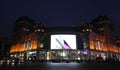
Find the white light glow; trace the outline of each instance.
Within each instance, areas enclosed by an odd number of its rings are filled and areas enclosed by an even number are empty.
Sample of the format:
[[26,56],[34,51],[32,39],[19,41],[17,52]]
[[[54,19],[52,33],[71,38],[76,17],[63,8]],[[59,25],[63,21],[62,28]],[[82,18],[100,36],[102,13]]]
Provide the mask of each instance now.
[[51,49],[76,49],[76,35],[71,35],[67,34],[69,35],[65,34],[59,34],[57,35],[51,35]]
[[80,60],[80,57],[78,57],[78,60]]
[[78,54],[80,54],[80,51],[78,51]]
[[47,52],[47,60],[49,60],[49,52]]
[[64,53],[63,51],[63,57],[67,56],[66,55],[65,51]]

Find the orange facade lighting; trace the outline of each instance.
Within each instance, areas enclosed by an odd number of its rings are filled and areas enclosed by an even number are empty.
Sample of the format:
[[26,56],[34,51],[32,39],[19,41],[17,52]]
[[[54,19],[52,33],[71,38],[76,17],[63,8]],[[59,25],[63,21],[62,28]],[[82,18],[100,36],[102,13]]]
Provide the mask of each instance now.
[[92,41],[90,41],[90,49],[94,50],[95,49],[94,44],[94,42]]
[[28,48],[27,49],[26,51],[24,47],[24,44],[19,44],[21,43],[13,45],[10,50],[10,53],[19,52],[27,51],[27,50],[33,50],[37,49],[37,41],[33,41],[32,45],[31,43],[32,46]]

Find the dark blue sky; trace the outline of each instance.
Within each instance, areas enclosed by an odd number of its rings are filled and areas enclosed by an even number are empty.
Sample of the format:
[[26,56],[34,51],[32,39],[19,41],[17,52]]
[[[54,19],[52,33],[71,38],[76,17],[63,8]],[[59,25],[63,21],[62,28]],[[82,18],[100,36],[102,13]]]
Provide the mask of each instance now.
[[120,28],[119,30],[120,24],[120,1],[118,0],[0,0],[0,33],[0,37],[3,36],[5,36],[10,37],[12,34],[12,28],[14,23],[18,17],[23,16],[27,16],[35,20],[35,22],[37,22],[39,23],[40,21],[47,26],[69,26],[80,23],[84,21],[88,22],[88,23],[93,19],[101,15],[105,15],[109,17],[113,22],[116,28],[117,28],[117,32],[120,36]]

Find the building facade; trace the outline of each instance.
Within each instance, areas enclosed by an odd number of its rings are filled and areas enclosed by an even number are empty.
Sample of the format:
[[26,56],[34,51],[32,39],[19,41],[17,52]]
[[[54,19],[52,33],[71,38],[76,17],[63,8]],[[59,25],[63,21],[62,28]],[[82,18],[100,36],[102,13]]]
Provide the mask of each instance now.
[[[120,53],[120,47],[117,43],[116,41],[117,37],[115,31],[114,26],[111,20],[106,16],[99,16],[99,17],[93,20],[90,24],[93,26],[92,31],[89,36],[90,36],[89,40],[90,38],[90,49],[93,50],[99,51],[102,52],[106,52],[110,54],[101,54],[104,55],[108,55],[106,57],[110,56],[113,57],[113,55],[118,54]],[[119,58],[119,55],[115,56],[118,58]]]
[[114,32],[114,28],[112,23],[110,19],[108,17],[104,16],[100,16],[92,21],[91,23],[82,23],[78,26],[70,27],[45,27],[42,23],[38,24],[34,23],[35,22],[27,17],[22,17],[17,20],[15,24],[14,30],[14,34],[15,32],[13,39],[14,37],[13,45],[12,45],[10,50],[11,56],[12,57],[18,58],[22,60],[28,60],[34,57],[38,60],[54,60],[52,61],[58,60],[63,61],[63,60],[67,61],[69,60],[73,61],[80,60],[84,60],[95,59],[99,56],[104,57],[102,58],[107,58],[110,56],[112,57],[114,54],[119,60],[120,56],[120,47],[117,42],[119,42],[118,41]]

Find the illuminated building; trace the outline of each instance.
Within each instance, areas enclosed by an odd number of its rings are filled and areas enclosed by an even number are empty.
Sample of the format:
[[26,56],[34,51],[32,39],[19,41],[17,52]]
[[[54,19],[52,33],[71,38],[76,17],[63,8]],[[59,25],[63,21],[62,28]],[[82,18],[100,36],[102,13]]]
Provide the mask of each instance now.
[[78,26],[70,27],[45,27],[42,23],[38,24],[34,23],[34,21],[26,17],[22,17],[22,20],[21,18],[16,21],[14,33],[14,39],[13,44],[10,50],[11,56],[13,56],[21,59],[28,60],[30,56],[31,57],[35,56],[37,59],[38,60],[67,60],[83,60],[94,59],[100,55],[104,58],[106,57],[106,58],[110,55],[114,55],[114,53],[117,57],[118,59],[120,56],[120,47],[117,42],[119,42],[119,40],[118,39],[116,43],[116,36],[114,32],[114,28],[112,23],[110,19],[104,16],[94,19],[91,23],[82,23]]
[[12,45],[10,51],[12,57],[14,57],[22,59],[22,60],[25,59],[25,60],[29,58],[28,57],[31,55],[29,54],[34,54],[36,56],[37,51],[36,51],[38,48],[38,43],[41,41],[38,41],[39,37],[41,37],[41,36],[40,34],[44,32],[44,26],[40,24],[35,23],[33,20],[25,16],[23,16],[19,18],[18,19],[15,24],[14,26],[13,35],[13,40]]
[[40,55],[39,58],[41,60],[45,60],[43,59],[50,60],[54,60],[52,61],[56,60],[61,61],[67,60],[65,61],[70,60],[74,61],[76,60],[80,60],[80,58],[87,59],[88,59],[87,52],[88,54],[88,43],[86,37],[87,36],[86,33],[79,33],[79,28],[73,27],[49,27],[48,29],[47,27],[45,31],[47,31],[43,34],[45,34],[44,37],[45,35],[44,42],[44,48],[42,49],[40,49],[39,54]]
[[[92,31],[89,36],[90,38],[89,37],[90,41],[90,50],[102,52],[100,53],[104,53],[105,56],[106,53],[105,52],[109,53],[110,54],[106,55],[107,58],[108,55],[112,55],[120,53],[120,47],[118,44],[117,46],[116,37],[117,39],[115,32],[114,26],[111,20],[106,16],[99,16],[99,17],[93,20],[90,24],[93,26]],[[117,57],[119,57],[118,55]]]

